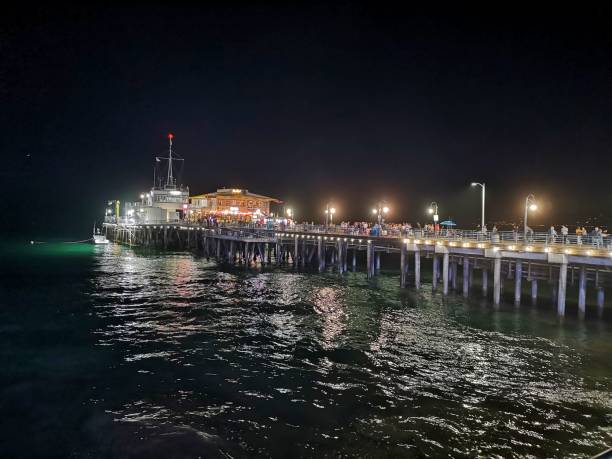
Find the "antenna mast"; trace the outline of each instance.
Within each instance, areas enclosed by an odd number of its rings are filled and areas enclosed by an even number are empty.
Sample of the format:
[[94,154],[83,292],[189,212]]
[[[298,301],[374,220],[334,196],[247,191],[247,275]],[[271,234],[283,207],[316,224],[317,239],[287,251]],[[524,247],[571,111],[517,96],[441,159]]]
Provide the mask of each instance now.
[[169,132],[168,136],[169,142],[169,148],[168,167],[168,171],[166,187],[174,187],[175,185],[173,176],[172,163],[172,144],[173,134]]

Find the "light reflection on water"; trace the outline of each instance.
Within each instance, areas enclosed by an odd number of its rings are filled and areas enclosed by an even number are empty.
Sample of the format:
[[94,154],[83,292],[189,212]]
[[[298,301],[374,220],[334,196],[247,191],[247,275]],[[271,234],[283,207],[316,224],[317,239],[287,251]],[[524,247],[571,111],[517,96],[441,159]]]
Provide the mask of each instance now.
[[74,314],[92,315],[92,356],[100,361],[90,364],[86,414],[87,436],[96,431],[95,439],[74,449],[82,453],[94,451],[120,456],[127,452],[140,457],[205,454],[296,456],[322,455],[377,456],[384,455],[540,457],[584,457],[606,448],[612,423],[612,334],[608,323],[597,321],[558,323],[550,310],[503,307],[496,311],[478,300],[468,303],[456,296],[444,299],[425,286],[420,292],[399,290],[397,277],[383,275],[369,282],[362,273],[337,276],[275,270],[220,269],[212,262],[186,254],[144,254],[116,246],[95,250],[83,307]]

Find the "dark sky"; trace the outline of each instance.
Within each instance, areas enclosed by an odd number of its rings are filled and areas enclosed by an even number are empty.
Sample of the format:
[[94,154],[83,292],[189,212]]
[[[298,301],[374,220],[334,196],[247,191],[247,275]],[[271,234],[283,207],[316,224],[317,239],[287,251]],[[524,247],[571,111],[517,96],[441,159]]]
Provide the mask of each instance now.
[[369,218],[369,209],[381,197],[389,201],[395,220],[426,221],[425,210],[431,200],[439,202],[441,216],[455,218],[463,228],[479,222],[479,193],[468,185],[473,180],[486,181],[488,219],[519,219],[525,194],[535,192],[541,207],[533,222],[542,224],[570,222],[591,214],[611,215],[612,197],[610,190],[612,123],[612,16],[608,10],[515,10],[445,9],[441,3],[436,12],[349,2],[334,4],[223,4],[216,6],[31,6],[3,11],[0,33],[1,177],[7,188],[0,210],[13,222],[2,228],[42,234],[53,227],[82,232],[103,212],[106,199],[132,199],[151,186],[153,158],[165,150],[167,132],[174,132],[176,151],[186,159],[182,180],[195,193],[211,191],[221,186],[238,187],[284,199],[307,219],[320,219],[326,201],[333,198],[340,218]]

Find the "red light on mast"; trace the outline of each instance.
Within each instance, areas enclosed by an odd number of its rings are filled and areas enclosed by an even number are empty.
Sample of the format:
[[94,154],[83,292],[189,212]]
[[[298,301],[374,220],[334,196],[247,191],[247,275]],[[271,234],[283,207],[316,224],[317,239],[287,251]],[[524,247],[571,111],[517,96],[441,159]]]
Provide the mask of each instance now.
[[168,136],[169,139],[173,139],[173,137],[174,137],[172,133],[169,133]]

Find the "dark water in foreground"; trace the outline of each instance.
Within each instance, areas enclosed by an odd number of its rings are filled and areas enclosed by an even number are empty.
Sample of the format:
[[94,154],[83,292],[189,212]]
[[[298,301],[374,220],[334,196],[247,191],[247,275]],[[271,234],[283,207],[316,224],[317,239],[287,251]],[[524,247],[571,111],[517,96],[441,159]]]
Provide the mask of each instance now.
[[214,263],[188,254],[139,254],[120,246],[60,245],[4,246],[0,271],[0,457],[239,457],[256,455],[282,457],[316,456],[491,457],[587,457],[612,443],[612,332],[610,323],[595,319],[557,321],[551,307],[502,307],[496,311],[475,299],[470,304],[458,296],[444,299],[426,286],[419,292],[399,290],[397,275],[383,275],[369,283],[361,272],[344,276],[295,273],[286,270],[219,269]]

